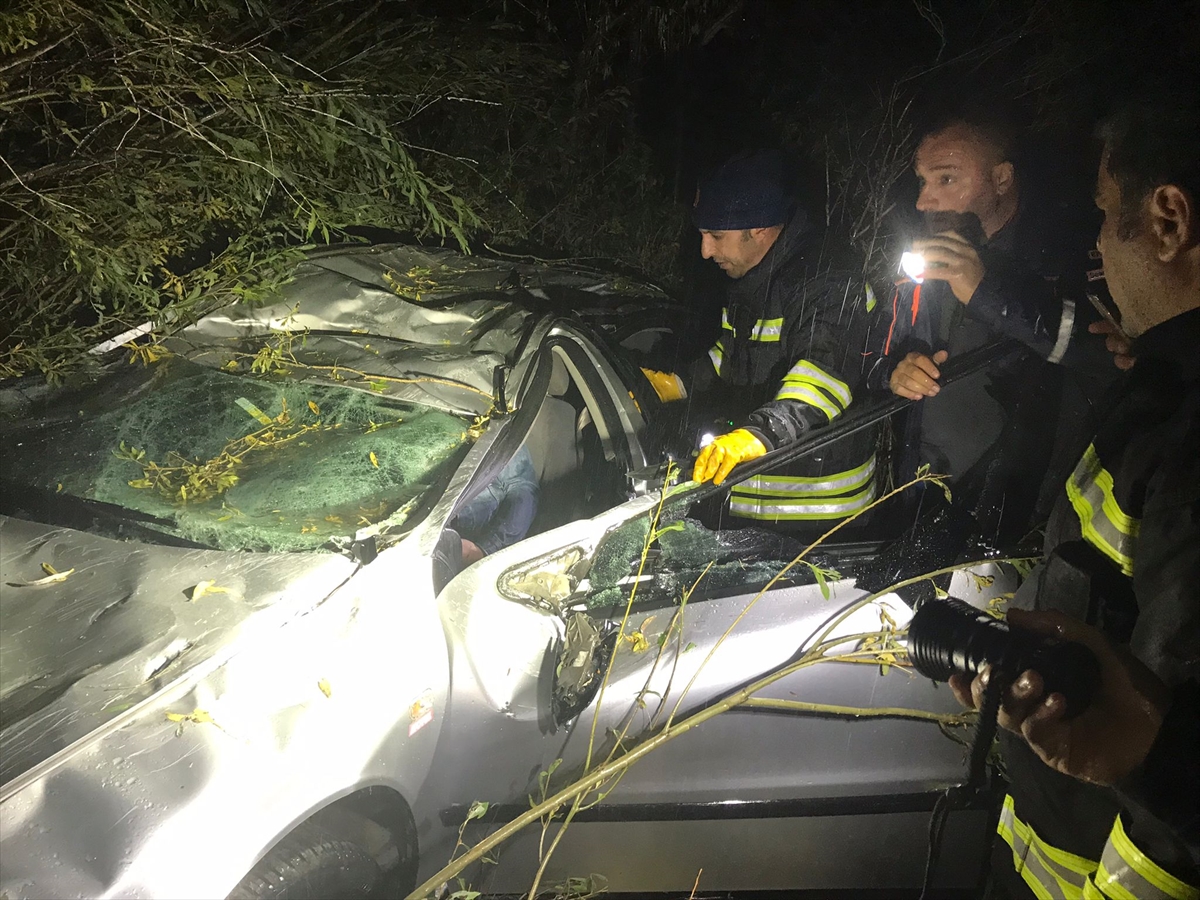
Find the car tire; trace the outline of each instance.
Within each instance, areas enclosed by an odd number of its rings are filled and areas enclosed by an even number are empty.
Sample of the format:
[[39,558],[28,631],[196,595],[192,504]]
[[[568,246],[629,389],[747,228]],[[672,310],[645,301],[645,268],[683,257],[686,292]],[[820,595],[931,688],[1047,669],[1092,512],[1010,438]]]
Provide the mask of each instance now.
[[337,837],[310,823],[303,823],[283,838],[257,863],[228,896],[228,900],[261,900],[266,897],[275,900],[327,900],[370,897],[380,877],[379,867],[369,853],[354,842]]

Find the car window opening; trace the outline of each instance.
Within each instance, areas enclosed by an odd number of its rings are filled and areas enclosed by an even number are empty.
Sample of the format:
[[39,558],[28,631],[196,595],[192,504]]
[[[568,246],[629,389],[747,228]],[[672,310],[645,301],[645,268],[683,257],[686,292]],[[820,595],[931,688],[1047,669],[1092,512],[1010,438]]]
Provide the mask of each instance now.
[[[533,423],[513,458],[488,486],[449,521],[441,546],[452,575],[471,564],[469,541],[487,554],[570,522],[591,517],[626,500],[622,455],[612,452],[612,436],[619,434],[613,423],[605,423],[605,437],[601,435],[594,413],[563,355],[551,349],[553,364],[550,381]],[[523,519],[521,510],[531,492],[536,511],[530,520]],[[463,539],[461,559],[454,553],[454,536]],[[533,492],[523,478],[537,482]]]

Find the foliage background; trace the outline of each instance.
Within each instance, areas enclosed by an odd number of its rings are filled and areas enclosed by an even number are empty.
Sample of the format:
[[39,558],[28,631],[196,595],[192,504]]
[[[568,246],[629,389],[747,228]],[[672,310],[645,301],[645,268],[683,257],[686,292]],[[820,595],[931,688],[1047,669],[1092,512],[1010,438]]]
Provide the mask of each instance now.
[[88,346],[149,318],[175,323],[234,298],[253,301],[271,292],[308,244],[384,235],[560,256],[612,259],[686,292],[704,287],[686,212],[698,175],[734,151],[777,143],[790,149],[810,204],[859,252],[865,271],[885,279],[913,192],[907,170],[922,100],[975,85],[1020,105],[1050,159],[1067,160],[1056,183],[1086,185],[1087,166],[1077,151],[1101,103],[1151,56],[1163,63],[1196,52],[1200,3],[1055,0],[788,2],[784,0],[380,0],[366,5],[339,0],[14,0],[0,15],[0,378],[38,370],[59,378],[78,366]]

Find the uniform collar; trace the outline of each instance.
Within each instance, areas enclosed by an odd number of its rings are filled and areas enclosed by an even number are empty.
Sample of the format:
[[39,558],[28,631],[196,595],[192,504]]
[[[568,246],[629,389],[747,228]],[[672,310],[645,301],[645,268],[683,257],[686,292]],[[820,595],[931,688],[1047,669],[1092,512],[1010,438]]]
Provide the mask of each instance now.
[[1200,308],[1196,308],[1161,323],[1148,330],[1133,343],[1131,354],[1140,360],[1151,358],[1162,360],[1176,368],[1185,380],[1196,380],[1200,374]]
[[761,284],[769,280],[774,271],[797,252],[803,245],[811,230],[807,215],[802,208],[797,208],[760,262],[735,283],[744,292],[747,288],[752,292],[757,291]]

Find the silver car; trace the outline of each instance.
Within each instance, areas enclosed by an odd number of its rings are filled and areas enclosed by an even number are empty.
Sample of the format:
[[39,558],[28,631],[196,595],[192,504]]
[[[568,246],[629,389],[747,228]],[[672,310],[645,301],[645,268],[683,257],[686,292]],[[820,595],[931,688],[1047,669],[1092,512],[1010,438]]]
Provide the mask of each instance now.
[[[656,730],[678,702],[679,719],[787,662],[864,593],[853,575],[874,558],[873,544],[822,547],[820,566],[842,573],[826,583],[802,566],[750,603],[800,545],[765,531],[713,532],[689,516],[685,494],[660,505],[665,467],[650,428],[658,402],[618,346],[649,349],[669,330],[668,299],[648,285],[593,272],[388,245],[314,255],[274,305],[220,310],[170,338],[143,337],[128,360],[98,353],[94,372],[56,388],[18,381],[0,389],[3,508],[0,542],[0,897],[398,897],[441,868],[454,852],[578,775],[595,733],[593,757]],[[747,889],[910,888],[920,883],[929,813],[939,792],[963,778],[963,748],[930,721],[809,716],[757,707],[730,711],[646,757],[568,828],[543,883],[596,873],[616,892],[692,888]],[[897,666],[822,663],[778,681],[763,696],[843,706],[955,711],[949,692]],[[539,482],[538,513],[525,539],[463,567],[454,516],[521,452],[527,452]],[[525,890],[556,824],[526,830],[468,876],[485,893]],[[951,816],[937,884],[965,888],[976,878],[989,814],[976,809]],[[1012,571],[988,563],[954,575],[947,590],[981,607],[1012,589]],[[891,593],[838,625],[840,635],[905,625],[910,607]],[[619,630],[633,586],[638,590],[624,634]]]

